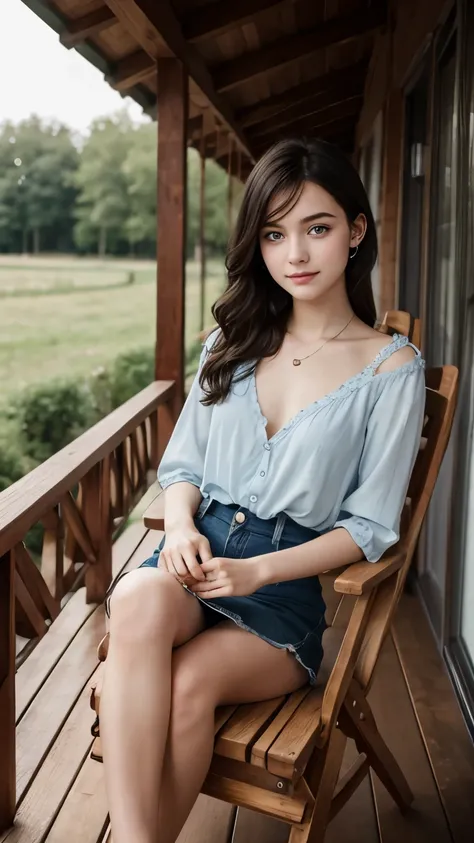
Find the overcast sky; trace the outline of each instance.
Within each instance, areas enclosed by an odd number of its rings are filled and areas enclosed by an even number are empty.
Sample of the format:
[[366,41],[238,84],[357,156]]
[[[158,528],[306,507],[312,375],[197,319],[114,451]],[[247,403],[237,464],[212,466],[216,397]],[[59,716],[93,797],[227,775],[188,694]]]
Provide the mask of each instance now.
[[102,74],[74,50],[67,50],[60,44],[58,36],[20,0],[0,0],[0,122],[9,119],[16,121],[27,117],[34,113],[45,119],[56,119],[83,133],[94,118],[115,112],[126,107],[134,120],[143,120],[141,107],[129,98],[124,99],[105,82]]

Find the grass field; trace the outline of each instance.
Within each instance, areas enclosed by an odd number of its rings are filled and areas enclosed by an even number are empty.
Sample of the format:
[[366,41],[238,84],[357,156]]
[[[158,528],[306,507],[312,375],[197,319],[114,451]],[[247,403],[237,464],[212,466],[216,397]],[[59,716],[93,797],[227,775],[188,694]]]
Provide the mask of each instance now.
[[[63,375],[87,374],[116,357],[120,352],[153,344],[155,336],[156,302],[155,265],[153,261],[79,258],[68,256],[27,258],[8,255],[0,257],[0,402],[25,385]],[[191,346],[199,329],[199,265],[188,261],[186,273],[186,344]],[[206,289],[206,324],[212,324],[210,307],[225,286],[223,261],[208,261]]]

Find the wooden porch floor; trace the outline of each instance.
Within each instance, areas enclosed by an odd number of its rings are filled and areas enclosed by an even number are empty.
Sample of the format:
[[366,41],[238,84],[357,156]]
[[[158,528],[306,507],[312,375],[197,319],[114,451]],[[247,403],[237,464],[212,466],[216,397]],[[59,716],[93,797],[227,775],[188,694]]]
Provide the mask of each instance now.
[[[326,843],[467,843],[474,840],[474,750],[425,616],[416,597],[404,595],[392,634],[384,646],[369,699],[380,729],[398,759],[415,794],[414,807],[403,817],[375,775],[366,779],[328,829]],[[17,783],[18,811],[14,827],[0,836],[0,843],[99,843],[109,840],[102,765],[89,759],[93,713],[89,706],[90,679],[97,667],[96,647],[104,632],[104,607],[86,604],[84,588],[73,595],[47,634],[17,671]],[[288,837],[288,827],[266,817],[200,795],[178,843],[284,843]],[[156,546],[158,537],[137,523],[130,526],[114,546],[113,573],[138,565]],[[349,767],[354,748],[349,745],[345,761]]]

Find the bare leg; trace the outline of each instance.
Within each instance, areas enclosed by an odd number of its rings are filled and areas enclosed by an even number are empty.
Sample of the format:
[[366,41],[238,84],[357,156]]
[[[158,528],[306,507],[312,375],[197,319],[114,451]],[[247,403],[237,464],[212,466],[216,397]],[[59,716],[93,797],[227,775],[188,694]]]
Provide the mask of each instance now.
[[168,743],[164,763],[159,803],[159,834],[156,843],[174,843],[198,796],[212,759],[214,739],[214,717],[216,707],[220,705],[260,701],[291,692],[307,683],[308,677],[306,670],[288,653],[269,644],[253,634],[239,628],[231,621],[224,622],[206,631],[173,652],[173,675],[171,716]]
[[201,606],[171,575],[158,569],[145,568],[130,573],[117,584],[111,599],[110,642],[106,665],[100,715],[105,771],[105,779],[114,843],[157,843],[158,795],[169,723],[170,707],[172,648],[186,642],[204,628],[204,619]]

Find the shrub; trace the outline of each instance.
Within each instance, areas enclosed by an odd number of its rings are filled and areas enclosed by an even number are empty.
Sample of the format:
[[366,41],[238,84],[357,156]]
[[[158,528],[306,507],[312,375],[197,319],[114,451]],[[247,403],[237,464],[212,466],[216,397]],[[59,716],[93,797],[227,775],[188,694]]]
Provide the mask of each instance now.
[[25,466],[24,461],[18,446],[5,435],[0,435],[0,493],[23,476],[25,472]]
[[28,388],[16,398],[14,406],[23,449],[25,453],[39,463],[44,461],[79,436],[94,420],[94,410],[90,393],[84,384],[74,380],[67,381],[63,380],[33,386]]
[[112,366],[108,388],[110,389],[110,400],[112,409],[118,407],[147,386],[154,380],[154,364],[155,358],[154,347],[133,350],[122,353],[115,360]]

